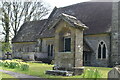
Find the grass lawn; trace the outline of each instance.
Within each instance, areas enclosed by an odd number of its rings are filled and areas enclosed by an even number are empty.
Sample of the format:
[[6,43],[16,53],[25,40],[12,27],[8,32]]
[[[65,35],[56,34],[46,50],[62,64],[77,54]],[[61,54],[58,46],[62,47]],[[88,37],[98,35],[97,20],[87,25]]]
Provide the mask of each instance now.
[[[47,70],[52,70],[53,65],[50,65],[42,63],[29,63],[30,68],[29,69],[28,71],[21,71],[17,69],[10,69],[3,67],[4,70],[7,70],[17,72],[26,74],[36,76],[43,78],[82,78],[82,76],[81,75],[77,76],[66,77],[64,76],[58,76],[46,75],[45,72]],[[95,69],[99,70],[102,75],[102,78],[107,78],[108,71],[109,72],[112,68],[98,67],[85,67],[85,69]]]
[[102,75],[102,78],[107,78],[108,77],[108,73],[111,69],[112,71],[112,68],[100,67],[84,67],[87,69],[95,69],[99,70]]

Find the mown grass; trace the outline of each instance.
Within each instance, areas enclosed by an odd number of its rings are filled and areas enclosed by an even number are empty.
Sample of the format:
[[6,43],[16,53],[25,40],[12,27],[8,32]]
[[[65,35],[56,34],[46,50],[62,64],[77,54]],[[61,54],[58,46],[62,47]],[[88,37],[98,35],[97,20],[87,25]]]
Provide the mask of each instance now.
[[111,69],[112,71],[112,68],[102,67],[86,67],[84,68],[89,69],[94,70],[92,69],[96,70],[94,69],[100,70],[98,71],[102,74],[102,78],[107,78],[108,77],[108,73]]
[[[10,69],[3,67],[4,70],[14,71],[15,72],[22,73],[30,75],[37,76],[43,78],[83,78],[83,76],[82,75],[74,76],[67,77],[63,76],[58,76],[46,75],[45,72],[47,70],[52,70],[53,65],[50,65],[42,63],[29,63],[29,70],[27,71],[21,71],[17,69]],[[100,73],[101,75],[102,73],[102,77],[100,78],[107,78],[108,71],[109,72],[112,68],[98,67],[85,67],[85,70],[90,69],[90,70],[94,70],[97,69]]]

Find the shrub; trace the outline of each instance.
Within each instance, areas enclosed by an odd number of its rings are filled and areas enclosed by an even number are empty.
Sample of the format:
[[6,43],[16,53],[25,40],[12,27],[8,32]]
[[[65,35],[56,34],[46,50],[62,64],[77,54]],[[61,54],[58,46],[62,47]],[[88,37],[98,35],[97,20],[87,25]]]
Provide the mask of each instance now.
[[7,61],[3,61],[3,66],[5,67],[9,67],[9,62]]
[[0,66],[10,68],[12,69],[17,68],[23,71],[28,70],[29,70],[29,65],[28,64],[24,62],[20,62],[13,60],[3,60],[5,61],[0,60]]
[[29,69],[29,65],[25,63],[21,63],[21,70],[24,71]]
[[9,64],[9,68],[14,69],[15,68],[19,68],[19,63],[14,61],[11,61]]

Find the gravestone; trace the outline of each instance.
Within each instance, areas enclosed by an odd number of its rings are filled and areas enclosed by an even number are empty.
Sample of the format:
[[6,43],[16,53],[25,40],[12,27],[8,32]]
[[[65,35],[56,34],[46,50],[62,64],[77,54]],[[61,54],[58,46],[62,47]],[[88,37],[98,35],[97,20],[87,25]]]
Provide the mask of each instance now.
[[108,76],[109,80],[115,79],[120,80],[120,65],[119,65],[115,67],[110,71],[109,70]]

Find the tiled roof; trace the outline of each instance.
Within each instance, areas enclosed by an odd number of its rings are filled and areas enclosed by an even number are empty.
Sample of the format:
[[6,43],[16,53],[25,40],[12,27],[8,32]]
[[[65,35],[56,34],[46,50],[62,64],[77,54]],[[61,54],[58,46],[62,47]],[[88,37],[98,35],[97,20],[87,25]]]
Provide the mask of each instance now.
[[45,19],[46,20],[35,21],[27,22],[22,25],[18,33],[12,40],[12,42],[25,42],[32,41],[30,42],[36,41],[37,37],[42,30],[43,30],[45,23],[47,20]]
[[56,7],[53,13],[52,11],[52,13],[48,19],[49,20],[46,25],[47,26],[42,33],[39,38],[44,37],[53,37],[54,35],[54,31],[56,30],[52,29],[49,29],[50,26],[62,13],[73,16],[75,17],[89,28],[90,29],[85,30],[84,33],[85,34],[92,34],[103,33],[110,32],[111,28],[109,27],[111,27],[112,11],[112,2],[83,2],[85,3],[80,3],[64,7],[58,8],[56,10]]
[[[53,12],[52,12],[47,20],[35,21],[27,22],[22,25],[17,35],[17,36],[14,37],[12,41],[15,42],[34,41],[38,38],[49,37],[54,37],[55,31],[55,29],[54,28],[50,28],[51,26],[49,25],[52,25],[59,16],[64,13],[65,14],[66,14],[65,18],[70,18],[70,17],[73,19],[69,19],[70,21],[74,23],[74,20],[77,25],[79,25],[79,22],[86,25],[89,29],[88,29],[84,31],[84,35],[87,34],[92,34],[103,33],[110,32],[111,28],[112,11],[112,2],[83,2],[85,3],[80,3],[64,7],[58,8],[54,8]],[[76,23],[77,22],[75,20],[80,21]],[[67,16],[68,15],[70,16]]]

